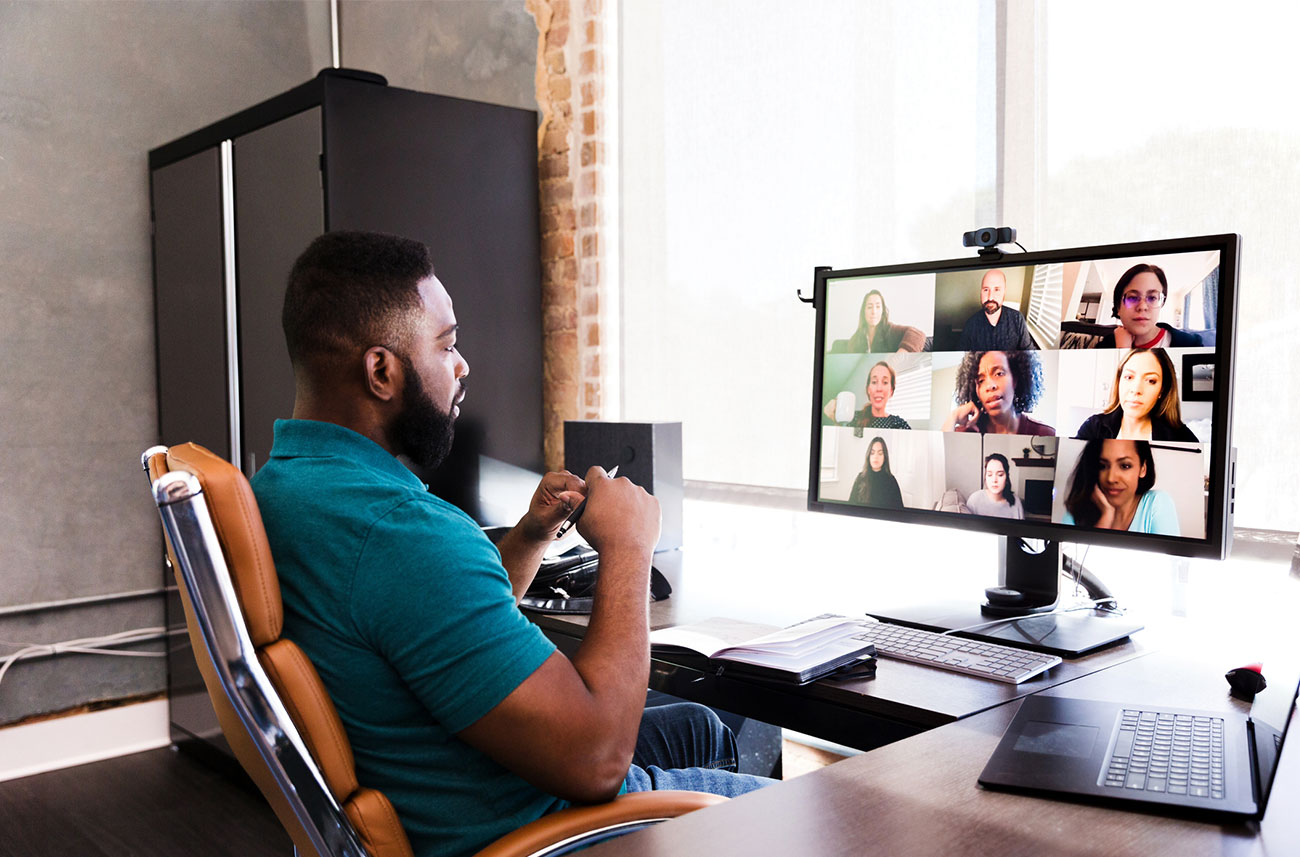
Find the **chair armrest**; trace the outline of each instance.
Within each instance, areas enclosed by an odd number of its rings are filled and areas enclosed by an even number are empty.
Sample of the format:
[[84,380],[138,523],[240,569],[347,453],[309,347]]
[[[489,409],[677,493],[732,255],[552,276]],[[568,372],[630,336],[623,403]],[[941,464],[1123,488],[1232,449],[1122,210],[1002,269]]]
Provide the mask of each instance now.
[[625,794],[612,801],[598,805],[571,807],[545,816],[504,836],[478,853],[475,857],[523,857],[568,840],[593,834],[615,827],[639,822],[650,823],[676,817],[702,808],[727,801],[726,797],[700,792],[664,790]]

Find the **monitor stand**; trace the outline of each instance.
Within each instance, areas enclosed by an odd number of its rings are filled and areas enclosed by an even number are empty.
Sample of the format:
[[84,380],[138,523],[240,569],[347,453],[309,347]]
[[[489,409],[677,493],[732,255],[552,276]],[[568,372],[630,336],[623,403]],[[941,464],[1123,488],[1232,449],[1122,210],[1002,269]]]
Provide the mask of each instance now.
[[[1000,545],[1000,586],[986,590],[987,600],[982,603],[968,602],[916,604],[871,615],[884,621],[941,631],[969,628],[958,635],[1073,658],[1122,641],[1144,626],[1132,620],[1094,609],[1052,614],[1058,602],[1061,561],[1059,543],[1053,541],[1033,542],[1003,535]],[[984,628],[978,626],[1008,617],[1023,617]]]

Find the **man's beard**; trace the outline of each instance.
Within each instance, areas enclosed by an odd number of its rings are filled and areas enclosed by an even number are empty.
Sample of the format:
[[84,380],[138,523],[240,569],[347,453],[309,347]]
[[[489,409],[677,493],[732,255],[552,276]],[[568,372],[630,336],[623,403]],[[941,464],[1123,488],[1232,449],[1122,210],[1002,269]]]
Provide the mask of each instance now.
[[405,371],[406,382],[403,395],[401,412],[395,417],[391,426],[392,441],[397,450],[419,466],[431,470],[437,468],[451,451],[454,437],[454,420],[451,413],[454,403],[445,412],[428,396],[419,377],[408,359],[401,358]]
[[990,300],[983,303],[983,308],[986,315],[990,315],[994,314],[1000,310],[1002,305],[996,301]]

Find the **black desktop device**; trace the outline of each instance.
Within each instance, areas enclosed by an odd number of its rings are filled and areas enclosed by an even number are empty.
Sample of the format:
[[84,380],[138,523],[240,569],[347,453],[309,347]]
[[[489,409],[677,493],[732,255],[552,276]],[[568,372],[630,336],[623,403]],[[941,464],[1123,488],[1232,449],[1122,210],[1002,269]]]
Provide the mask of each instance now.
[[966,629],[1004,617],[1027,618],[958,633],[1071,657],[1122,640],[1142,625],[1104,611],[1055,612],[1061,575],[1060,542],[1095,544],[1190,557],[1224,558],[1231,540],[1233,461],[1230,437],[1239,235],[1221,235],[1022,253],[982,252],[979,257],[864,268],[814,270],[816,321],[808,508],[814,511],[991,533],[1002,536],[1001,567],[988,570],[985,596],[945,604],[930,600],[874,616],[936,630]]

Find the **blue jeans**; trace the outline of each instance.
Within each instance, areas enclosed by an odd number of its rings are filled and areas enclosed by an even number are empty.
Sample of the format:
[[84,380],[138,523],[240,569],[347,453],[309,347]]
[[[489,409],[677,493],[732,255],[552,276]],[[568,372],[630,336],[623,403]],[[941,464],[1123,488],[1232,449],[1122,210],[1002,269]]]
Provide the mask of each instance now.
[[632,764],[626,779],[627,791],[674,790],[698,791],[734,797],[777,782],[770,778],[737,773],[737,748],[733,732],[707,707],[692,703],[675,703],[645,709],[641,723]]

